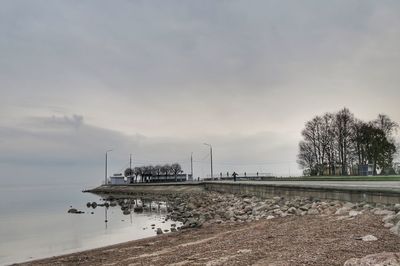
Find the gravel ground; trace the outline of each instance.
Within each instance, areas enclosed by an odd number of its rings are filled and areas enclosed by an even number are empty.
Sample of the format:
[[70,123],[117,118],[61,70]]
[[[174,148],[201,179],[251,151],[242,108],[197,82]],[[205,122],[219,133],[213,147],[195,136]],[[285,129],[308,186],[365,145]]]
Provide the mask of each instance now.
[[[346,260],[356,257],[363,257],[371,253],[388,252],[398,252],[400,248],[400,238],[382,226],[381,216],[365,213],[352,219],[348,218],[342,219],[335,215],[323,216],[295,216],[241,223],[223,224],[214,224],[209,226],[172,233],[83,252],[30,262],[20,265],[184,265],[343,265]],[[378,241],[366,242],[356,239],[369,234],[376,236]]]

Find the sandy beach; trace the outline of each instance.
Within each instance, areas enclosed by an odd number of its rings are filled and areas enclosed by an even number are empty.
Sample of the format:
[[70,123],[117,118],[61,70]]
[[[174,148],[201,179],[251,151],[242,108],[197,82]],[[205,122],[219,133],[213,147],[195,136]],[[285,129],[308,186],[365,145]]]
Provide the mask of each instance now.
[[[339,219],[335,215],[321,216],[285,217],[276,219],[239,223],[218,224],[166,234],[154,237],[72,254],[24,263],[19,265],[342,265],[347,259],[363,257],[371,253],[388,252],[396,252],[400,246],[400,238],[382,226],[382,217],[367,213],[358,216],[353,219]],[[370,234],[376,236],[379,240],[369,242],[361,241],[360,237]]]

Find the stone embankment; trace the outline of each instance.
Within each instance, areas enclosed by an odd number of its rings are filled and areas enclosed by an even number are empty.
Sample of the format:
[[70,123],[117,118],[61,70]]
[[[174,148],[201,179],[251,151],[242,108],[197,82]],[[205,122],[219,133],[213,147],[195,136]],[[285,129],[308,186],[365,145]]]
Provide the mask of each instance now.
[[367,212],[375,215],[382,216],[382,225],[396,234],[400,234],[400,204],[390,205],[377,204],[342,202],[334,200],[321,200],[317,198],[297,198],[289,200],[281,197],[276,197],[269,199],[264,199],[243,195],[225,194],[214,192],[203,192],[205,193],[185,194],[174,194],[168,195],[166,199],[169,202],[167,219],[177,220],[183,223],[182,229],[197,227],[204,225],[239,222],[237,223],[249,222],[262,219],[273,219],[279,217],[312,215],[333,216],[339,219],[346,219],[350,220],[359,215]]

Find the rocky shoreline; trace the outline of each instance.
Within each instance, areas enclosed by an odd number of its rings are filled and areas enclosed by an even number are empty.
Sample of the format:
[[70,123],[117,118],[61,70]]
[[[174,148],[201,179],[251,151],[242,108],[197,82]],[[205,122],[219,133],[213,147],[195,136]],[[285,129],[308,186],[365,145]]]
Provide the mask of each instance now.
[[[281,248],[275,253],[288,260],[285,249],[299,249],[288,242],[282,245],[281,242],[288,236],[279,234],[276,230],[282,230],[287,234],[287,230],[296,230],[303,228],[301,232],[294,234],[291,239],[296,242],[302,239],[311,246],[318,244],[307,241],[308,237],[329,238],[313,248],[317,250],[321,248],[342,251],[345,246],[355,245],[363,248],[359,250],[350,250],[345,252],[347,259],[339,264],[340,259],[319,259],[326,264],[333,265],[370,265],[364,261],[374,261],[376,265],[385,265],[388,260],[394,265],[400,265],[400,259],[396,259],[397,246],[400,246],[399,230],[400,226],[400,204],[388,205],[378,204],[342,202],[335,200],[323,200],[316,198],[302,198],[286,199],[282,197],[275,197],[265,199],[247,195],[240,195],[203,191],[194,193],[166,193],[154,195],[153,193],[134,193],[114,195],[107,194],[101,195],[111,204],[122,202],[122,198],[143,199],[143,201],[165,201],[167,210],[166,220],[176,221],[180,226],[173,225],[170,231],[175,233],[165,233],[153,227],[157,234],[163,234],[150,241],[160,241],[166,245],[161,254],[151,253],[150,257],[161,256],[161,260],[170,253],[172,247],[178,248],[174,242],[184,239],[191,243],[186,245],[194,245],[198,246],[199,251],[191,255],[195,257],[200,254],[203,249],[202,241],[226,241],[226,235],[222,240],[208,234],[226,232],[232,238],[229,243],[233,241],[242,241],[240,246],[248,247],[247,251],[234,256],[237,261],[239,256],[245,258],[253,254],[247,261],[264,260],[263,256],[269,256],[265,250],[258,255],[254,255],[253,249],[259,249],[259,246],[253,246],[253,242],[260,238]],[[303,254],[300,249],[298,256],[304,257],[285,264],[284,261],[275,265],[319,265],[311,262],[313,254]],[[115,258],[118,265],[165,265],[159,261],[143,262],[140,254],[136,257],[137,263],[124,263],[122,258]],[[201,262],[205,259],[200,257],[197,264],[190,260],[184,260],[180,265],[244,265],[231,262],[209,264]],[[239,229],[248,232],[248,238],[242,239],[231,232]],[[50,265],[60,261],[55,257],[50,264],[46,260],[35,262],[29,265]],[[63,256],[61,265],[77,265],[68,263],[75,255]],[[168,255],[168,261],[180,261],[179,252],[174,255]],[[249,238],[254,233],[248,230],[258,230],[260,234],[256,234]],[[199,242],[190,242],[195,236],[199,238]],[[374,255],[368,255],[374,252],[390,252]],[[281,237],[271,239],[268,235],[277,235]],[[81,264],[96,260],[92,257]],[[158,238],[166,236],[169,240],[164,243],[164,238]],[[143,242],[152,245],[144,240],[135,242]],[[343,239],[337,239],[341,234]],[[264,250],[271,248],[263,246]]]
[[382,216],[382,224],[385,228],[389,228],[392,233],[400,235],[400,204],[393,204],[389,205],[379,204],[372,204],[364,202],[354,203],[335,200],[321,200],[318,198],[303,198],[299,197],[292,199],[286,199],[283,197],[276,197],[264,199],[253,196],[213,192],[199,192],[197,193],[171,193],[160,196],[144,193],[129,195],[131,197],[157,198],[167,202],[167,212],[166,219],[182,222],[183,225],[177,229],[193,228],[215,224],[252,222],[262,219],[274,219],[279,217],[312,215],[327,216],[333,216],[339,219],[351,220],[358,215],[365,213],[370,213],[374,215]]

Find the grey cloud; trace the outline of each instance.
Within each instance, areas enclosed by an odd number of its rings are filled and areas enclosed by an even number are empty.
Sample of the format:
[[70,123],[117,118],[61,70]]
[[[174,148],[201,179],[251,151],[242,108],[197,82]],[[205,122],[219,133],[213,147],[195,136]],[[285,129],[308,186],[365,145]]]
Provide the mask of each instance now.
[[[318,114],[348,106],[357,116],[369,121],[381,112],[385,112],[395,120],[400,122],[400,113],[397,107],[399,98],[400,26],[399,13],[400,5],[398,1],[286,1],[64,1],[40,0],[36,1],[11,0],[2,2],[0,13],[0,102],[1,144],[7,153],[1,158],[14,165],[23,157],[25,163],[32,161],[39,164],[47,161],[83,165],[95,164],[102,159],[103,150],[113,145],[118,151],[112,154],[120,161],[131,152],[137,152],[143,161],[183,160],[192,151],[205,158],[207,150],[194,143],[211,142],[216,146],[216,163],[220,163],[221,172],[225,169],[223,163],[232,162],[254,169],[254,164],[275,161],[279,172],[289,171],[285,161],[294,161],[301,130],[305,121]],[[83,116],[70,117],[74,112]],[[206,163],[200,163],[203,168],[207,171]]]
[[[292,168],[292,173],[296,173],[295,156],[291,150],[291,145],[295,145],[296,141],[288,137],[268,132],[250,136],[232,135],[209,136],[203,140],[188,138],[151,138],[140,135],[129,136],[116,132],[91,126],[83,123],[81,117],[74,116],[70,117],[63,117],[37,118],[31,121],[29,129],[25,124],[24,128],[0,128],[0,139],[7,139],[7,142],[0,142],[0,161],[7,171],[1,174],[5,176],[12,175],[15,170],[34,169],[40,165],[43,173],[48,168],[47,174],[43,174],[39,179],[59,181],[66,178],[77,181],[81,176],[76,169],[86,170],[91,168],[92,174],[85,179],[99,181],[103,177],[104,150],[112,147],[113,151],[110,155],[110,171],[121,171],[128,166],[128,155],[132,152],[135,165],[178,162],[182,164],[185,170],[189,172],[189,157],[192,151],[194,153],[196,173],[201,176],[208,174],[209,165],[208,148],[203,145],[204,141],[211,142],[214,147],[214,161],[216,173],[234,170],[239,171],[267,171],[282,174],[287,172],[288,166]],[[276,158],[282,158],[290,156],[292,161],[280,161]],[[71,123],[75,118],[79,121],[79,127],[76,127],[75,122]],[[60,171],[55,176],[54,171]]]

